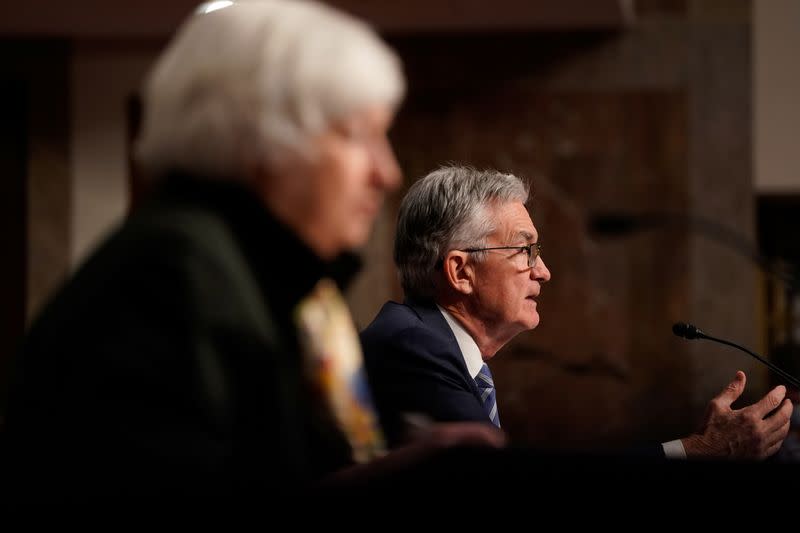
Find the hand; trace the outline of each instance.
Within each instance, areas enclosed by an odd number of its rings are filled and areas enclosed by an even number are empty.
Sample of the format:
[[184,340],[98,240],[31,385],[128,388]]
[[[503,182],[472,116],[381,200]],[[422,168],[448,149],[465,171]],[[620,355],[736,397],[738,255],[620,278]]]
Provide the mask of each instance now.
[[405,413],[404,418],[407,430],[405,446],[414,446],[434,450],[456,446],[484,446],[498,448],[506,446],[506,436],[504,432],[492,425],[486,423],[470,422],[436,422],[426,415],[419,413]]
[[435,423],[428,427],[423,429],[418,428],[412,433],[412,437],[408,447],[418,447],[423,450],[435,450],[461,446],[471,446],[501,448],[506,445],[506,436],[503,431],[490,424],[473,422],[451,422],[449,423]]
[[785,386],[777,386],[756,403],[738,410],[731,409],[731,405],[741,394],[745,388],[746,378],[744,372],[738,371],[733,381],[717,396],[711,400],[708,406],[701,431],[682,440],[687,457],[703,457],[745,459],[763,459],[775,453],[779,448],[788,432],[792,407],[791,400],[785,399],[786,391]]

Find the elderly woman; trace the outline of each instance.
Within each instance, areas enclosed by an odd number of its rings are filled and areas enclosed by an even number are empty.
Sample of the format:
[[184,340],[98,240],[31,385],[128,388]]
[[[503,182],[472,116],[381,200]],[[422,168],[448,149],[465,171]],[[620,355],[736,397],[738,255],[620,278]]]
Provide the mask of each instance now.
[[[339,291],[356,269],[351,252],[364,244],[386,193],[397,188],[402,177],[386,135],[405,86],[398,59],[365,24],[325,6],[298,0],[239,1],[217,10],[205,5],[187,20],[153,68],[143,89],[144,126],[137,147],[137,163],[151,181],[149,198],[95,252],[59,292],[32,327],[16,371],[7,420],[7,437],[25,478],[54,497],[98,496],[145,489],[163,496],[175,489],[209,495],[280,486],[301,486],[330,474],[372,475],[417,456],[414,450],[384,455],[383,440],[363,374],[359,344]],[[481,428],[449,427],[437,433],[448,442],[498,442],[500,437]]]

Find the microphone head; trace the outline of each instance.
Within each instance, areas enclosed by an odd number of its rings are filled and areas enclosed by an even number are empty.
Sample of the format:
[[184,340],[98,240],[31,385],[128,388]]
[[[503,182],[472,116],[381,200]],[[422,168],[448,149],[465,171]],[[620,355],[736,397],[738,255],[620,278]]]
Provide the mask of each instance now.
[[680,322],[674,324],[672,330],[674,335],[685,338],[691,340],[703,337],[703,333],[697,328],[694,325],[686,323]]

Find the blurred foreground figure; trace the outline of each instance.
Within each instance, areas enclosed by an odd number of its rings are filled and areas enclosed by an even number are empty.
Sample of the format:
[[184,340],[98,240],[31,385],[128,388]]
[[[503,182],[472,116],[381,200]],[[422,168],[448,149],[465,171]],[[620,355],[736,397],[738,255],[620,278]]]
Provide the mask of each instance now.
[[53,299],[33,325],[15,370],[5,433],[19,482],[15,489],[32,498],[82,500],[126,494],[154,497],[195,493],[207,497],[251,494],[253,489],[307,487],[320,480],[366,479],[400,466],[442,446],[462,443],[500,445],[502,433],[476,425],[441,426],[412,447],[387,455],[363,372],[359,342],[340,292],[358,266],[352,251],[365,244],[386,193],[397,188],[402,177],[386,135],[405,84],[397,57],[362,23],[328,7],[300,0],[252,0],[213,10],[203,5],[182,26],[147,78],[143,93],[143,130],[137,146],[137,162],[151,181],[147,201],[95,251]]

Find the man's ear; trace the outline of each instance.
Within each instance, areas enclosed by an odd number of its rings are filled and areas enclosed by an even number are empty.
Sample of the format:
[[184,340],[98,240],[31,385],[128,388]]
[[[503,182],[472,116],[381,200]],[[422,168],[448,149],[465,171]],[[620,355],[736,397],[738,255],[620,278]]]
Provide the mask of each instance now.
[[445,257],[443,261],[443,272],[445,284],[460,293],[465,294],[471,294],[473,290],[474,269],[472,263],[468,261],[468,253],[457,250],[451,250]]

